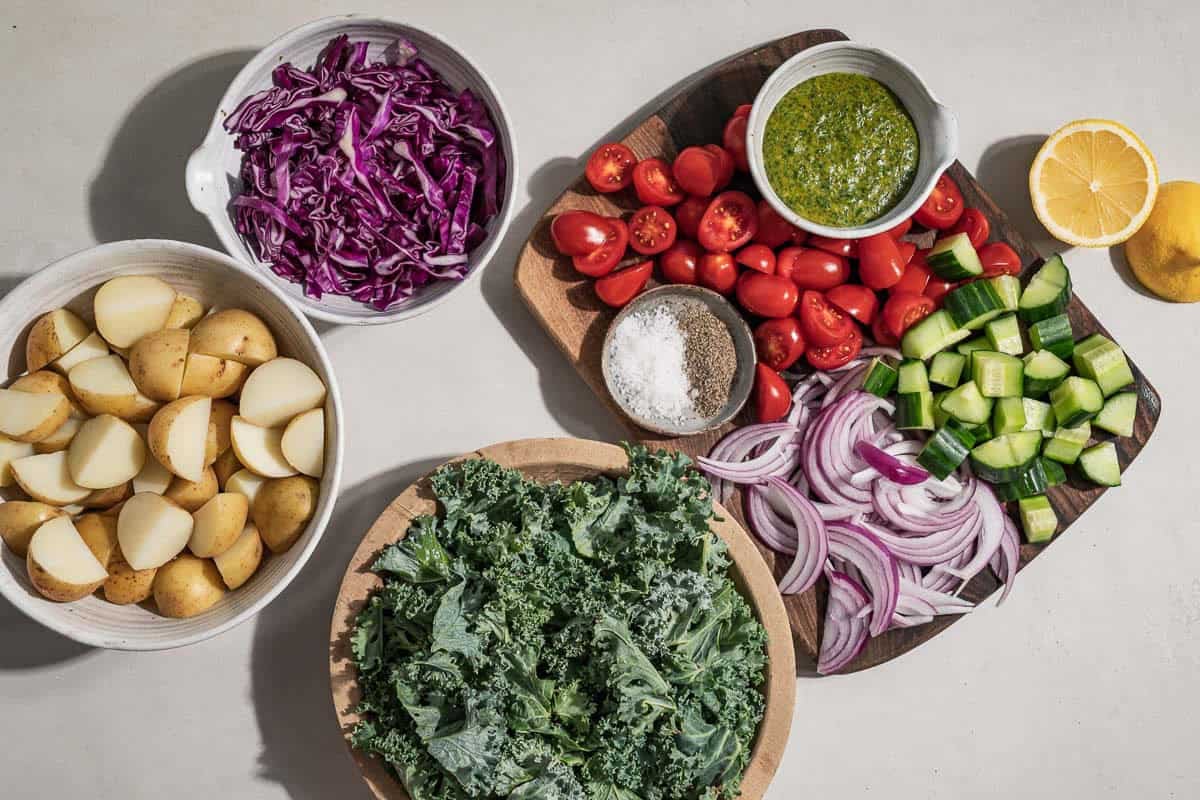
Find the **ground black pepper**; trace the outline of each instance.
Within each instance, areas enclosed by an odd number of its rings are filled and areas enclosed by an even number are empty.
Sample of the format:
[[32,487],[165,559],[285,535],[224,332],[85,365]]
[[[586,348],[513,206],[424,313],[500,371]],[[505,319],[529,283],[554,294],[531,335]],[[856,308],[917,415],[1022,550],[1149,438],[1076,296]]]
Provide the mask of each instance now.
[[737,365],[735,346],[728,327],[703,304],[690,302],[679,314],[678,318],[685,345],[685,371],[691,387],[690,393],[697,416],[706,419],[716,416],[729,400]]

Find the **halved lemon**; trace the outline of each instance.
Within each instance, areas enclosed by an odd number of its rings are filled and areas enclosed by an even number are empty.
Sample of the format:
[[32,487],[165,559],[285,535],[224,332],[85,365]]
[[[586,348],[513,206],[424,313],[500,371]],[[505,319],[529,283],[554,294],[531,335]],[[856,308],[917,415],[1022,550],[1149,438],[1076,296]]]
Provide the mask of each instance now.
[[1039,220],[1054,237],[1070,244],[1086,247],[1106,247],[1126,241],[1137,231],[1153,209],[1158,187],[1158,171],[1154,157],[1139,137],[1119,122],[1097,119],[1084,119],[1071,122],[1054,132],[1042,146],[1032,164],[1029,180],[1033,208]]

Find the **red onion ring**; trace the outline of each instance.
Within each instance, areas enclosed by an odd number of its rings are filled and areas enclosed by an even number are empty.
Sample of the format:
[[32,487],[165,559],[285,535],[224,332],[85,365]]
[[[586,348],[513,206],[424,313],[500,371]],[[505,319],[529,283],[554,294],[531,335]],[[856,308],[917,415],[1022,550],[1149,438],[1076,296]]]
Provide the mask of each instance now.
[[795,556],[788,570],[779,582],[779,589],[783,595],[806,592],[816,581],[828,555],[828,540],[825,524],[809,499],[790,484],[780,478],[774,476],[767,479],[768,491],[775,490],[789,510],[797,533],[797,543]]
[[895,611],[899,592],[899,573],[896,559],[884,544],[873,534],[862,527],[853,523],[833,522],[826,526],[829,553],[854,565],[862,574],[866,589],[871,599],[871,609],[872,617],[869,628],[870,634],[875,637],[886,630]]
[[857,615],[862,608],[869,608],[870,598],[861,586],[845,573],[831,570],[828,574],[829,594],[821,637],[817,668],[819,674],[828,675],[838,672],[855,659],[866,644],[868,636],[868,624]]

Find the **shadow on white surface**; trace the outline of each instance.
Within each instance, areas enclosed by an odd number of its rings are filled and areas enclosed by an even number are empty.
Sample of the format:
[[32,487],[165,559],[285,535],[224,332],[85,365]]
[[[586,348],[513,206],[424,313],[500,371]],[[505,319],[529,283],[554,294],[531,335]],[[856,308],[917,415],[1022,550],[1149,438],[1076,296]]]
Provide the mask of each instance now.
[[1115,272],[1130,289],[1145,297],[1156,300],[1162,299],[1144,287],[1133,272],[1125,253],[1124,245],[1118,245],[1108,248],[1108,255]]
[[73,641],[45,627],[25,615],[5,599],[0,599],[0,672],[32,670],[74,660],[95,652],[94,648]]
[[1015,136],[999,140],[988,146],[980,158],[976,174],[977,180],[1007,216],[1017,230],[1042,257],[1067,250],[1069,246],[1055,239],[1042,225],[1033,212],[1029,189],[1029,171],[1035,156],[1047,137],[1043,134]]
[[252,699],[264,748],[259,757],[260,776],[282,785],[295,800],[320,800],[371,796],[356,769],[338,729],[330,688],[328,645],[333,608],[345,569],[363,536],[384,508],[407,486],[453,456],[418,461],[386,472],[342,492],[325,535],[310,561],[283,594],[256,618],[252,655]]

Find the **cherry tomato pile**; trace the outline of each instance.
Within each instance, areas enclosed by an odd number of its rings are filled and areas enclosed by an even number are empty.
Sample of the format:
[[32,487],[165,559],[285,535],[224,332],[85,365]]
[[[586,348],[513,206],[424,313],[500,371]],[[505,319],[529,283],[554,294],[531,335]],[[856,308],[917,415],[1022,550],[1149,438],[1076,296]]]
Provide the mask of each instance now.
[[[620,142],[601,145],[590,157],[584,174],[595,191],[608,194],[632,187],[642,207],[626,219],[570,210],[555,217],[550,230],[556,247],[581,274],[595,279],[594,290],[601,301],[613,307],[624,306],[646,287],[658,265],[658,278],[668,283],[699,285],[733,298],[753,324],[757,355],[755,407],[759,422],[781,419],[790,410],[791,394],[780,374],[803,358],[815,369],[830,370],[844,365],[860,354],[866,329],[875,343],[895,346],[908,328],[941,306],[943,296],[959,284],[939,279],[926,264],[926,253],[906,238],[922,229],[947,234],[965,232],[978,251],[985,277],[1020,272],[1020,257],[1004,242],[987,242],[991,226],[981,209],[964,207],[962,192],[949,175],[941,175],[930,195],[913,217],[885,232],[858,240],[811,236],[783,219],[765,200],[755,198],[752,182],[742,179],[731,189],[736,172],[748,173],[745,136],[750,105],[742,105],[726,123],[721,143],[687,147],[669,164],[661,158],[640,159]],[[638,257],[625,259],[630,248]]]

